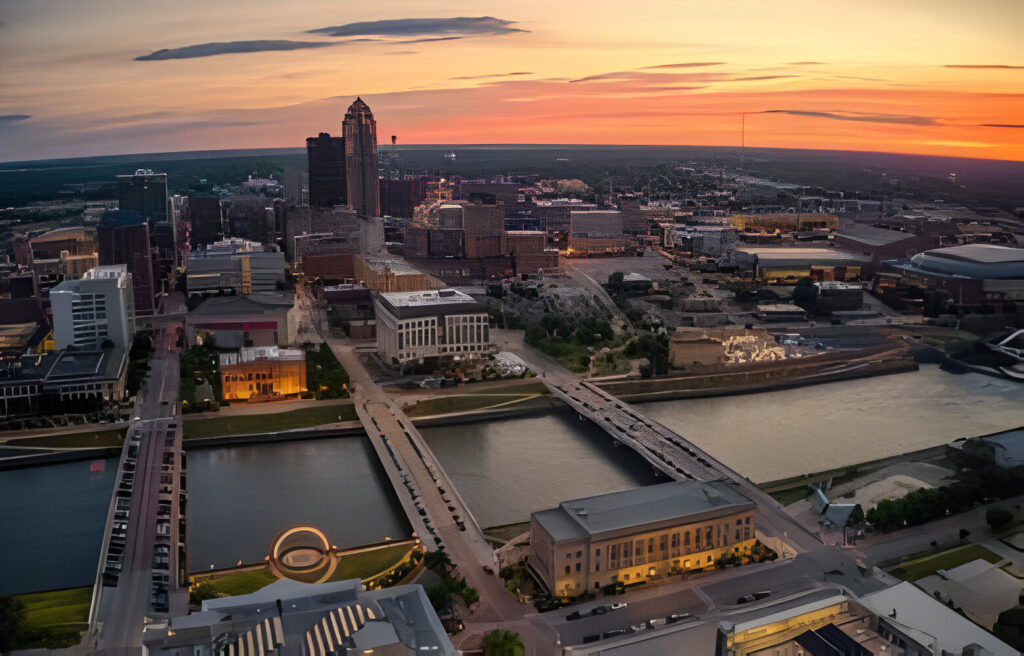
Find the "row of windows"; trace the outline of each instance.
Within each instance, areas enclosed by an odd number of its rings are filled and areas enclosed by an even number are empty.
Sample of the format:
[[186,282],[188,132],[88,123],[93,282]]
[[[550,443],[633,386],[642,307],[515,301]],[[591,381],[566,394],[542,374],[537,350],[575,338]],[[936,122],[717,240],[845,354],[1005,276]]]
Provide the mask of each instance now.
[[16,386],[6,386],[0,387],[0,397],[13,397],[28,396],[37,394],[38,390],[37,386],[31,385],[20,385]]
[[268,380],[275,377],[266,372],[250,372],[247,374],[224,374],[224,383],[233,382],[259,380]]

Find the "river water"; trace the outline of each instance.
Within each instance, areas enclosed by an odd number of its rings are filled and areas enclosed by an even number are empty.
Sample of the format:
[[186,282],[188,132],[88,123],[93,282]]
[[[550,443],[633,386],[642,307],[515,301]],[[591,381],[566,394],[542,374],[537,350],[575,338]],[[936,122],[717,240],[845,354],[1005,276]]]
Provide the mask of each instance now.
[[[4,471],[0,472],[0,595],[70,587],[90,586],[94,583],[102,536],[116,474],[117,459],[110,458],[97,461],[82,461]],[[103,466],[103,471],[92,472],[94,462]]]
[[[641,404],[645,413],[684,435],[745,476],[759,482],[823,470],[946,443],[958,437],[978,435],[1024,425],[1024,385],[976,374],[954,375],[924,364],[920,371],[757,394]],[[299,523],[317,525],[337,546],[354,546],[410,534],[405,517],[367,439],[348,437],[198,450],[188,453],[190,571],[262,560],[276,532]],[[483,527],[528,521],[529,513],[572,498],[619,490],[655,482],[651,468],[630,450],[615,447],[605,432],[565,411],[544,415],[423,429],[423,435]],[[0,472],[0,594],[92,584],[116,462],[108,461],[104,474],[89,474],[89,461]]]
[[250,445],[190,451],[187,456],[189,499],[189,570],[194,571],[264,560],[275,535],[281,530],[298,524],[316,526],[338,547],[352,547],[383,540],[387,537],[395,539],[408,537],[411,531],[401,507],[369,441],[364,436]]

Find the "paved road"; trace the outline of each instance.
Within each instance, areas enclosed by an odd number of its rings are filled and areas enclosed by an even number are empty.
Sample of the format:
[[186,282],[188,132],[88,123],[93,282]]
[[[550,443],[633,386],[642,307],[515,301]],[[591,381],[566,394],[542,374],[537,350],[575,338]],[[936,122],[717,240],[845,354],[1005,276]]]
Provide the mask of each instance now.
[[[530,654],[546,654],[557,653],[552,635],[545,635],[543,627],[526,620],[526,615],[532,614],[533,608],[519,603],[506,592],[503,581],[494,574],[487,574],[482,567],[497,571],[493,553],[464,502],[416,428],[400,407],[379,388],[360,361],[352,346],[339,340],[328,338],[327,342],[349,375],[353,392],[353,400],[365,428],[372,440],[382,434],[416,493],[429,521],[429,526],[441,540],[459,575],[465,576],[468,584],[479,592],[481,602],[470,614],[462,617],[467,629],[454,637],[457,646],[475,646],[487,631],[500,628],[518,631]],[[400,498],[411,493],[404,485],[395,485],[395,492]],[[436,548],[430,534],[420,536],[429,548]],[[464,521],[465,531],[457,524],[456,515]],[[413,515],[410,519],[415,526],[420,520]]]
[[[187,609],[187,589],[179,589],[177,585],[178,502],[181,456],[181,425],[176,415],[178,404],[178,375],[176,339],[177,323],[159,317],[155,322],[154,353],[147,379],[138,403],[139,419],[132,424],[127,442],[138,436],[138,455],[136,459],[121,571],[116,586],[101,588],[88,639],[89,653],[108,655],[134,655],[142,652],[142,634],[145,618],[184,613]],[[167,577],[169,610],[161,613],[151,602],[151,585],[156,577]],[[154,552],[158,542],[169,545],[169,561],[166,567],[154,571]],[[167,535],[158,536],[158,519],[165,520]],[[109,525],[103,539],[109,539]]]

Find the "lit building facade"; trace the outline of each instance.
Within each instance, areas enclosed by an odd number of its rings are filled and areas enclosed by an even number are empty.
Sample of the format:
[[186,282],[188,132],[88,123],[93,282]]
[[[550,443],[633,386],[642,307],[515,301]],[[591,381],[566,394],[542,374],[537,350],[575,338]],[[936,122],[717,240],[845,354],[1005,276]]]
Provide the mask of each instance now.
[[722,555],[748,553],[755,543],[754,503],[723,482],[682,481],[644,487],[563,502],[555,508],[532,513],[530,522],[531,548],[529,564],[553,594],[572,597],[616,583],[628,584],[662,579],[691,570],[709,567]]
[[305,352],[299,349],[283,349],[274,347],[262,347],[242,348],[236,353],[220,353],[220,370],[223,381],[223,401],[244,401],[254,397],[267,398],[299,395],[306,391],[306,371]]
[[430,358],[447,357],[472,358],[493,352],[496,348],[490,338],[489,317],[484,307],[465,293],[451,289],[431,291],[375,294],[374,301],[377,326],[377,350],[387,362],[399,364]]
[[86,272],[82,279],[63,282],[52,289],[50,294],[54,331],[55,349],[73,348],[83,350],[101,349],[108,342],[115,347],[129,350],[135,334],[135,314],[132,290],[132,277],[125,265],[114,265],[97,267]]
[[236,238],[216,242],[202,249],[190,253],[187,263],[187,288],[189,294],[202,293],[216,293],[222,291],[232,291],[237,294],[274,291],[285,279],[285,256],[277,247]]

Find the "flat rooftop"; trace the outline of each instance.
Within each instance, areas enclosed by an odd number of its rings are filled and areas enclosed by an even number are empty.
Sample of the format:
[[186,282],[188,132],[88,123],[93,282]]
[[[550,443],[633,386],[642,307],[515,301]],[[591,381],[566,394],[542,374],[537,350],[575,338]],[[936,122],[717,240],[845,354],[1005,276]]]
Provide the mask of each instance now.
[[853,224],[839,231],[837,236],[861,243],[871,246],[882,246],[908,239],[914,238],[916,235],[909,233],[870,226]]
[[387,300],[390,305],[396,308],[407,307],[419,307],[465,303],[470,304],[476,304],[475,300],[467,294],[455,289],[441,289],[437,290],[406,292],[396,292],[380,293],[381,297]]
[[566,501],[555,508],[533,513],[534,517],[556,541],[589,537],[593,538],[622,531],[630,531],[653,524],[688,519],[699,520],[754,508],[755,504],[726,482],[677,481]]

